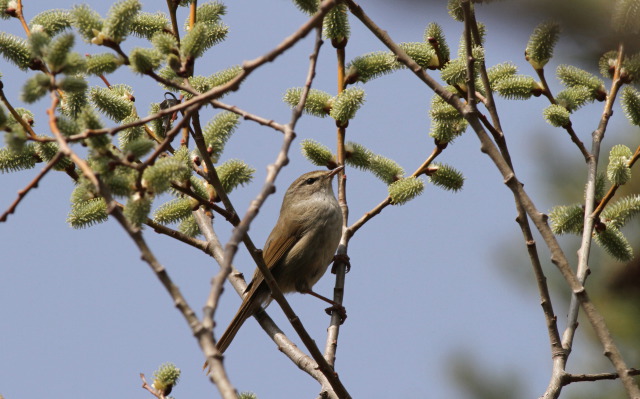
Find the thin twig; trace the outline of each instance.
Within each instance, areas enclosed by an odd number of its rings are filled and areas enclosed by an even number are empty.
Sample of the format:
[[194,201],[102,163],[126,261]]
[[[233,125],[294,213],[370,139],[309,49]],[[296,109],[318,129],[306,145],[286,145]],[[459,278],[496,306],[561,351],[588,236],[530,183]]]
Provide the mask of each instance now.
[[[529,258],[536,280],[541,305],[545,318],[551,350],[552,359],[565,354],[557,325],[557,319],[553,307],[545,275],[540,261],[536,243],[534,239],[526,212],[520,200],[514,196],[517,213],[516,222],[520,225]],[[478,117],[491,133],[507,165],[514,170],[506,140],[501,127],[497,109],[489,81],[485,63],[482,60],[479,64],[480,74],[487,96],[486,106],[492,118],[493,126],[484,115],[478,113]],[[468,2],[462,2],[464,15],[465,31],[471,31],[474,41],[480,44],[480,35],[474,10]],[[467,40],[467,54],[471,54],[471,44]]]
[[353,14],[396,55],[398,60],[402,63],[446,102],[456,108],[469,123],[481,142],[481,151],[489,156],[502,175],[507,185],[524,208],[543,238],[551,253],[551,260],[558,268],[567,283],[577,298],[604,349],[605,353],[616,369],[621,374],[624,385],[630,397],[640,397],[640,391],[632,378],[626,374],[627,367],[618,349],[613,340],[603,317],[595,307],[585,289],[573,272],[569,263],[556,238],[547,222],[547,217],[538,210],[493,142],[485,130],[476,113],[471,112],[470,108],[459,101],[456,95],[452,94],[432,78],[400,48],[390,38],[387,33],[375,24],[353,0],[345,0]]
[[0,217],[0,222],[6,222],[8,215],[13,214],[18,205],[22,200],[26,196],[30,190],[37,188],[40,181],[55,165],[58,161],[64,157],[64,154],[61,152],[57,152],[54,156],[34,179],[24,188],[18,191],[18,196],[10,206]]

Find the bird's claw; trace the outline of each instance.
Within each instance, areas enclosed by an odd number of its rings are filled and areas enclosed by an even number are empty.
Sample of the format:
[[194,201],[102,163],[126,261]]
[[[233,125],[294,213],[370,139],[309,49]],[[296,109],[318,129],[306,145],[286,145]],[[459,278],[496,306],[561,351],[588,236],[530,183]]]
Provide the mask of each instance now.
[[331,270],[331,274],[336,274],[337,270],[337,262],[340,263],[340,262],[345,264],[346,268],[346,273],[350,272],[351,267],[350,260],[349,256],[345,254],[335,254],[333,258],[333,264]]

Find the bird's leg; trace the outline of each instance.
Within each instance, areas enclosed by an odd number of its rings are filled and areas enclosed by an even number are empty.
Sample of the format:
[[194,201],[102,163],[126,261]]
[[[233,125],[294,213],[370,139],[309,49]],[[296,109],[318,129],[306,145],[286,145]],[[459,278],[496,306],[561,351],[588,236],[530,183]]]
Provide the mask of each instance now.
[[309,294],[328,303],[332,305],[331,307],[325,309],[325,312],[330,315],[331,315],[333,311],[337,311],[341,319],[339,324],[343,324],[347,317],[346,308],[342,305],[330,299],[311,290],[300,291],[305,294]]
[[345,254],[335,254],[333,258],[333,265],[331,269],[331,274],[336,274],[336,269],[337,265],[336,262],[341,262],[345,264],[346,266],[346,273],[348,273],[349,272],[351,267],[350,260],[349,256]]

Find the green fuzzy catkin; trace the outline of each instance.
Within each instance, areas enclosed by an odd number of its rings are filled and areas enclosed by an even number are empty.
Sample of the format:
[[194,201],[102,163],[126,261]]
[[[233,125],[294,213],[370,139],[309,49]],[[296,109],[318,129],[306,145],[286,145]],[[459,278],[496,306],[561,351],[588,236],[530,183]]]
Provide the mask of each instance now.
[[627,146],[623,145],[615,145],[611,150],[609,156],[609,163],[607,167],[607,177],[612,184],[619,185],[623,185],[629,181],[631,177],[631,170],[628,165],[628,163],[633,154]]
[[169,23],[166,15],[160,12],[154,13],[140,12],[135,15],[130,28],[132,33],[137,36],[149,40],[157,33],[161,32],[165,29],[168,29]]
[[[218,1],[215,1],[202,4],[197,7],[196,14],[196,21],[204,23],[211,26],[216,25],[220,22],[222,16],[226,14],[226,6]],[[190,18],[187,18],[184,23],[184,29],[188,30],[190,26]]]
[[9,14],[4,11],[8,8],[9,8],[9,0],[0,0],[0,19],[9,19],[13,17],[9,15]]
[[465,119],[459,118],[461,119],[450,121],[442,121],[432,120],[431,127],[429,134],[438,144],[451,143],[458,137],[464,133],[468,125]]
[[180,223],[178,227],[178,231],[190,237],[196,237],[202,234],[197,223],[195,218],[191,215],[185,219]]
[[179,48],[178,42],[176,38],[173,34],[166,32],[156,32],[151,39],[154,48],[164,55],[173,54],[177,52]]
[[22,101],[30,104],[36,101],[46,95],[51,87],[51,78],[45,74],[40,72],[28,79],[23,86],[21,96]]
[[133,226],[139,227],[146,222],[148,216],[151,210],[153,199],[151,195],[145,195],[143,196],[138,193],[134,193],[128,200],[123,210],[123,214],[130,222]]
[[603,81],[590,73],[579,68],[569,65],[559,65],[557,68],[556,74],[565,86],[570,87],[583,86],[589,89],[594,95],[599,92],[604,92],[605,89]]
[[549,217],[551,221],[551,226],[553,233],[558,235],[570,233],[575,234],[582,234],[584,223],[584,210],[580,204],[564,206],[557,206],[553,208],[549,214]]
[[62,70],[65,65],[68,54],[74,44],[75,36],[71,33],[66,33],[58,36],[51,41],[47,47],[45,56],[45,60],[54,74]]
[[[408,56],[412,59],[420,66],[425,69],[431,67],[435,68],[439,66],[438,58],[432,46],[427,43],[417,42],[408,42],[406,43],[400,43],[399,47],[406,52]],[[404,64],[399,64],[399,67],[404,67]]]
[[153,220],[158,223],[167,224],[177,222],[185,219],[191,215],[194,209],[198,204],[191,198],[178,198],[180,199],[175,199],[163,204],[154,211],[153,216]]
[[183,39],[181,43],[181,49],[182,53],[186,58],[190,58],[194,59],[200,56],[206,49],[204,45],[206,39],[207,31],[207,26],[203,23],[196,23],[189,31]]
[[145,137],[140,137],[127,143],[121,148],[124,153],[130,154],[137,159],[138,159],[149,153],[155,146],[156,142]]
[[221,112],[203,128],[203,134],[207,148],[207,152],[209,153],[213,163],[217,163],[222,153],[227,142],[236,129],[240,121],[240,115],[230,112]]
[[[93,107],[86,106],[79,111],[78,118],[79,125],[84,129],[100,129],[104,127],[99,117],[95,111]],[[90,136],[87,141],[90,146],[91,147],[96,149],[105,147],[111,144],[111,139],[109,135],[100,135],[96,136]]]
[[125,198],[130,196],[133,194],[136,184],[137,174],[131,169],[122,167],[118,167],[113,171],[109,171],[101,176],[105,185],[108,187],[112,195]]
[[323,36],[335,42],[340,42],[349,38],[350,36],[350,26],[348,18],[347,6],[343,3],[339,3],[326,14],[323,21]]
[[554,48],[559,36],[560,28],[558,24],[554,22],[546,22],[538,25],[534,30],[530,38],[525,51],[525,58],[536,70],[541,69],[545,66],[552,57]]
[[19,69],[24,70],[28,69],[31,63],[31,55],[26,41],[20,37],[3,32],[0,32],[0,54],[6,59],[16,65]]
[[492,86],[502,80],[507,78],[512,77],[517,74],[517,66],[510,62],[506,62],[499,64],[495,65],[487,69],[487,74],[489,82]]
[[92,55],[87,58],[87,67],[86,72],[90,75],[100,76],[101,75],[112,73],[122,64],[122,60],[118,57],[111,53],[103,53]]
[[111,89],[95,86],[90,88],[89,92],[89,96],[91,100],[99,110],[112,119],[117,122],[119,122],[123,120],[133,112],[133,104],[126,94],[119,88],[115,87],[119,85],[113,85]]
[[76,120],[68,117],[64,115],[59,115],[57,118],[57,126],[60,131],[64,136],[68,137],[72,135],[80,133],[80,128]]
[[[442,28],[439,24],[435,23],[430,23],[425,30],[424,35],[424,41],[428,43],[432,43],[437,46],[440,56],[444,64],[449,61],[450,57],[450,50],[443,32]],[[444,65],[436,65],[440,67]]]
[[[166,134],[163,119],[164,117],[160,118],[157,118],[151,121],[151,128],[156,135],[161,138],[164,138]],[[149,115],[154,115],[160,111],[160,103],[151,103],[149,110]],[[182,148],[184,147],[179,147]]]
[[76,52],[70,52],[67,56],[65,62],[65,67],[60,71],[68,75],[84,75],[86,71],[86,59],[82,56]]
[[451,85],[455,85],[464,84],[466,80],[467,76],[467,67],[466,60],[461,58],[457,58],[448,62],[441,70],[440,74],[442,79]]
[[609,51],[604,54],[599,60],[599,71],[603,77],[608,78],[612,78],[615,70],[615,66],[617,61],[617,51]]
[[158,194],[168,190],[171,186],[171,182],[183,183],[190,179],[191,170],[182,162],[171,157],[165,157],[156,161],[155,164],[145,169],[143,173],[142,182],[143,186],[149,188],[153,193]]
[[43,32],[52,37],[70,27],[72,22],[72,18],[71,14],[68,10],[56,9],[51,9],[40,13],[33,17],[29,24],[32,32],[37,31]]
[[637,0],[617,0],[615,4],[612,17],[612,26],[617,31],[627,34],[640,32],[640,2]]
[[347,142],[345,145],[345,160],[346,164],[359,168],[364,170],[370,167],[371,158],[374,154],[368,149],[359,143],[353,142]]
[[[211,80],[204,76],[200,75],[188,77],[189,85],[199,93],[203,93],[211,89]],[[180,92],[186,100],[188,100],[194,97],[194,94],[181,90]]]
[[241,392],[239,395],[238,399],[258,399],[258,397],[255,393],[251,392]]
[[570,125],[570,114],[568,110],[564,107],[560,105],[555,104],[551,104],[543,110],[543,115],[546,121],[553,126],[558,127],[564,127]]
[[[56,143],[48,142],[41,142],[36,144],[36,153],[43,161],[48,162],[52,160],[56,156],[59,151],[59,147]],[[63,157],[57,161],[53,168],[59,171],[64,170],[71,165],[71,161],[67,157]]]
[[[189,181],[190,181],[191,189],[197,194],[203,198],[208,198],[209,194],[207,190],[207,184],[203,179],[196,177],[192,175]],[[176,195],[182,195],[177,193],[176,193]]]
[[435,163],[431,165],[438,169],[432,174],[429,179],[431,183],[444,189],[447,190],[456,192],[462,189],[464,182],[464,177],[461,172],[450,166],[445,164]]
[[293,0],[294,4],[302,11],[309,15],[311,15],[318,11],[319,1],[317,0]]
[[12,172],[22,170],[30,169],[34,167],[38,159],[35,147],[33,144],[25,144],[18,153],[7,148],[0,148],[0,171],[3,173]]
[[607,225],[620,229],[631,219],[640,213],[640,195],[634,195],[622,198],[614,203],[607,206],[601,214],[601,219],[607,220]]
[[607,226],[606,230],[596,233],[594,236],[596,242],[605,249],[606,252],[619,261],[626,262],[633,259],[633,249],[622,233],[617,229],[612,226]]
[[631,82],[637,83],[640,77],[640,52],[625,58],[622,64],[621,76],[624,77]]
[[640,126],[640,91],[630,86],[626,86],[622,92],[621,101],[622,107],[626,116],[632,125]]
[[77,28],[82,37],[89,43],[95,36],[95,32],[101,31],[103,27],[103,21],[98,13],[85,4],[74,6],[71,12],[72,25]]
[[77,203],[73,203],[69,214],[67,218],[67,223],[73,228],[77,229],[89,227],[95,224],[101,223],[107,220],[108,217],[106,204],[103,198],[96,198]]
[[176,149],[173,155],[173,158],[181,162],[188,167],[190,167],[191,158],[191,154],[187,146],[181,146],[177,149]]
[[[596,176],[595,187],[595,197],[596,201],[598,201],[604,197],[607,183],[606,180],[606,174],[603,172],[599,172]],[[584,195],[584,199],[586,200],[587,194],[587,186],[585,185]]]
[[71,194],[70,201],[72,205],[87,201],[98,197],[95,192],[95,187],[85,176],[81,176]]
[[[323,118],[329,115],[331,109],[332,97],[329,93],[315,89],[310,89],[303,109],[305,113]],[[283,97],[284,102],[290,105],[291,108],[295,108],[300,101],[303,92],[303,88],[291,88],[286,91]]]
[[252,181],[255,170],[246,164],[244,161],[233,159],[227,161],[215,168],[217,172],[223,188],[226,193],[229,193],[239,185],[243,185]]
[[590,102],[593,102],[594,98],[593,94],[587,87],[581,86],[575,86],[561,91],[556,95],[556,99],[557,103],[565,108],[570,112],[573,112]]
[[396,162],[388,158],[386,158],[380,155],[372,155],[370,159],[369,165],[368,169],[378,178],[384,182],[388,185],[398,180],[403,177],[404,173],[403,168],[399,166]]
[[364,102],[365,94],[364,90],[356,87],[352,87],[346,89],[336,96],[333,101],[330,113],[330,116],[340,123],[345,123],[354,117],[359,108],[361,107]]
[[87,89],[88,85],[87,81],[82,77],[78,76],[79,77],[73,76],[67,76],[58,82],[58,87],[66,93],[72,93],[76,92],[81,93],[85,93],[86,89]]
[[391,204],[396,205],[400,205],[404,204],[418,196],[424,191],[424,181],[418,177],[410,177],[406,178],[403,178],[392,183],[388,187],[388,192],[391,199]]
[[196,22],[181,42],[181,49],[184,56],[189,59],[194,59],[199,57],[208,49],[223,40],[228,32],[228,26],[221,24],[209,25],[203,22]]
[[60,107],[62,114],[72,118],[76,118],[80,113],[84,107],[88,106],[88,99],[86,91],[80,92],[74,92],[66,93],[65,97],[60,100]]
[[449,15],[455,20],[459,22],[464,22],[464,13],[461,4],[461,0],[448,0],[448,4],[447,6]]
[[51,41],[51,37],[43,32],[32,32],[27,41],[31,57],[36,58],[40,58],[44,57],[48,45]]
[[211,87],[221,86],[227,83],[238,76],[243,70],[242,66],[236,65],[225,69],[215,73],[209,76],[208,79],[210,82]]
[[306,139],[301,142],[301,149],[302,153],[309,161],[315,165],[320,166],[324,166],[335,165],[336,163],[334,156],[330,149],[326,146],[314,140],[310,139]]
[[440,96],[435,95],[432,97],[431,106],[429,112],[431,118],[437,121],[448,122],[452,121],[456,121],[462,118],[460,114],[454,107],[443,100]]
[[[120,148],[124,148],[129,142],[145,137],[145,132],[143,126],[137,126],[129,128],[123,130],[118,133],[118,140]],[[139,118],[135,115],[130,115],[122,121],[122,124],[125,124],[137,121]]]
[[493,87],[498,94],[508,99],[517,100],[523,100],[528,99],[532,96],[533,90],[536,86],[536,82],[532,77],[524,75],[515,75],[513,76],[505,77],[496,82]]
[[138,48],[134,48],[129,55],[130,62],[130,66],[133,71],[143,75],[151,72],[155,70],[161,65],[162,57],[160,53],[154,49]]
[[113,4],[109,10],[108,15],[104,23],[103,33],[112,40],[117,43],[121,43],[126,37],[130,33],[133,22],[141,7],[139,0],[123,0],[114,4]]
[[391,73],[399,67],[396,58],[392,53],[388,52],[379,51],[356,57],[347,65],[347,75],[346,80],[351,83],[358,81],[365,83],[380,76]]

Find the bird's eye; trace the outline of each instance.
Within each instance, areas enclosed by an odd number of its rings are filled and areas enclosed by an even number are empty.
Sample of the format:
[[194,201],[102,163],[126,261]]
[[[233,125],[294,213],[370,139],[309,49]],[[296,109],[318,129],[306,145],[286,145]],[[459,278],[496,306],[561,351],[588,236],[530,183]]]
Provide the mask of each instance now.
[[313,184],[317,179],[318,178],[309,178],[305,180],[305,183],[309,185]]

